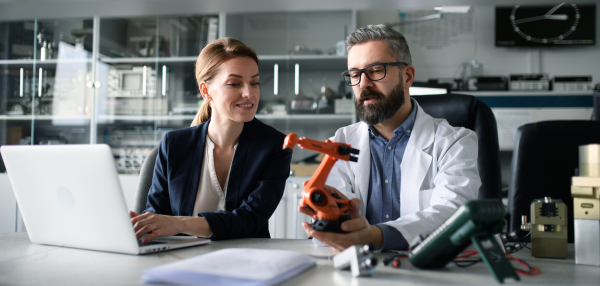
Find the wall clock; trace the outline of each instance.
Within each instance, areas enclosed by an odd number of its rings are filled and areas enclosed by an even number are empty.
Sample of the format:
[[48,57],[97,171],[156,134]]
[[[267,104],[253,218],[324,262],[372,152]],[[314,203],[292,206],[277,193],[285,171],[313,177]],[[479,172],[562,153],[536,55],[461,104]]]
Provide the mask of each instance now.
[[577,30],[581,16],[577,5],[563,2],[548,9],[544,9],[539,7],[521,7],[521,5],[514,6],[510,14],[510,22],[515,33],[528,41],[541,44],[545,44],[563,40]]

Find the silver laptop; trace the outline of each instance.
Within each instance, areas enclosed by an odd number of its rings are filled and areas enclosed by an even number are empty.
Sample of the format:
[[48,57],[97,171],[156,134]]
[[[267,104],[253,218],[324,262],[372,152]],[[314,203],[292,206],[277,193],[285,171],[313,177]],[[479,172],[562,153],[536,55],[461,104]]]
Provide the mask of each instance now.
[[34,243],[131,254],[142,254],[208,243],[211,240],[192,237],[178,236],[157,238],[152,244],[141,245],[135,235],[117,174],[115,163],[110,147],[104,144],[92,145],[1,146],[0,151],[30,239]]

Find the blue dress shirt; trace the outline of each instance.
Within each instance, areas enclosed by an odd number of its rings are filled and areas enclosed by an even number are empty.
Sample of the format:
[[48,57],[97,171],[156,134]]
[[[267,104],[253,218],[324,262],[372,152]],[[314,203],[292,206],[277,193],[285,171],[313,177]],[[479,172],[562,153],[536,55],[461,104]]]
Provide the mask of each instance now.
[[409,138],[413,128],[416,116],[416,104],[412,102],[413,106],[412,111],[404,122],[395,130],[392,138],[388,141],[377,133],[373,127],[369,125],[370,139],[371,167],[366,214],[366,218],[370,224],[378,226],[382,230],[383,236],[383,243],[382,250],[398,249],[408,249],[408,243],[397,229],[382,223],[397,220],[400,216],[401,171],[400,167]]

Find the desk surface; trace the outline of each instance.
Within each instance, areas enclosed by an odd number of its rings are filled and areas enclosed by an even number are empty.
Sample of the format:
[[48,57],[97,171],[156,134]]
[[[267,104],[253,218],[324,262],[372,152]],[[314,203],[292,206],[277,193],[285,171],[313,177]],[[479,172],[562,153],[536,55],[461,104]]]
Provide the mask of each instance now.
[[[226,248],[254,248],[291,250],[322,257],[328,257],[334,253],[328,248],[314,246],[310,240],[276,239],[246,239],[212,242],[205,245],[153,254],[137,256],[33,244],[29,240],[26,233],[0,233],[0,285],[142,285],[141,274],[146,269]],[[373,277],[364,277],[354,278],[349,271],[334,270],[332,260],[327,258],[317,259],[317,267],[312,268],[288,281],[283,285],[396,285],[400,282],[407,285],[420,284],[438,285],[443,284],[496,284],[494,279],[482,262],[468,268],[460,268],[452,264],[437,270],[420,270],[412,267],[407,259],[402,259],[402,266],[399,270],[379,264]],[[598,285],[600,278],[600,268],[593,266],[574,265],[573,245],[569,245],[569,259],[543,259],[531,258],[529,250],[525,249],[514,255],[541,269],[541,274],[535,277],[521,276],[521,281],[517,282],[512,279],[505,280],[505,284],[528,285],[534,284],[577,285]]]

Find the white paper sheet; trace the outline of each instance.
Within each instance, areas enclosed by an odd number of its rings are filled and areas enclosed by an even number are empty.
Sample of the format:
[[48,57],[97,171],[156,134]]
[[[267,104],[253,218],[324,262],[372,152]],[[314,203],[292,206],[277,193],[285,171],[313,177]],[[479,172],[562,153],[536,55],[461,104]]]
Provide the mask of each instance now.
[[310,256],[298,252],[283,250],[251,249],[234,248],[221,250],[165,265],[145,271],[142,278],[145,283],[182,284],[189,285],[273,285],[291,278],[316,264],[315,259]]

